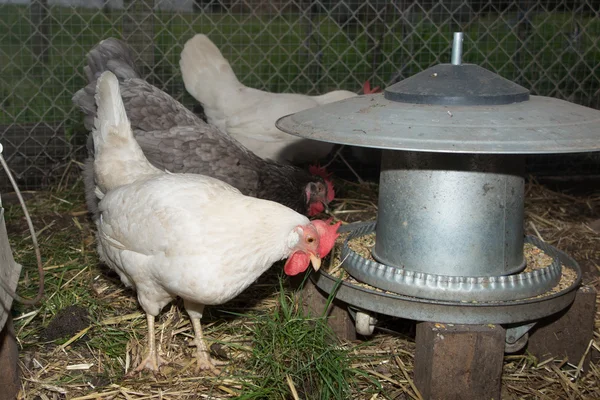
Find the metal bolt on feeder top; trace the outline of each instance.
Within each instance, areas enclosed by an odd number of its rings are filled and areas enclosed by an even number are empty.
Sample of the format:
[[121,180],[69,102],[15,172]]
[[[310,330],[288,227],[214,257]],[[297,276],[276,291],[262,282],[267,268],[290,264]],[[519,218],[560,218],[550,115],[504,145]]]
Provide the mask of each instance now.
[[451,65],[460,65],[461,63],[462,52],[464,35],[462,32],[455,32],[453,38],[453,42],[451,58]]

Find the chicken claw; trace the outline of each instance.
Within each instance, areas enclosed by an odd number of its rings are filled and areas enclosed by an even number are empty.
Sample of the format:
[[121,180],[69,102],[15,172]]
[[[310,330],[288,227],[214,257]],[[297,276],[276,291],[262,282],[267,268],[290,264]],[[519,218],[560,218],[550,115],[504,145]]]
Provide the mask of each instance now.
[[137,373],[141,373],[145,369],[152,371],[157,375],[159,371],[161,365],[169,363],[164,359],[155,353],[157,352],[152,353],[150,351],[147,356],[143,359],[137,367],[125,375],[126,378],[131,378]]
[[198,352],[197,357],[196,371],[200,373],[206,371],[210,372],[215,375],[219,375],[221,372],[221,370],[215,366],[212,359],[207,355],[205,357],[201,357],[199,353],[201,352]]
[[219,375],[221,371],[215,365],[223,365],[227,363],[218,362],[210,357],[209,350],[204,340],[202,330],[201,323],[199,318],[191,318],[192,324],[194,329],[195,335],[193,343],[196,347],[196,358],[197,364],[196,368],[198,372],[205,371],[209,371],[215,375]]
[[154,316],[146,313],[148,328],[148,350],[147,355],[140,363],[137,367],[125,375],[126,379],[132,377],[137,373],[141,373],[145,369],[152,370],[155,374],[159,372],[160,366],[168,362],[159,355],[156,349],[155,339],[154,324]]

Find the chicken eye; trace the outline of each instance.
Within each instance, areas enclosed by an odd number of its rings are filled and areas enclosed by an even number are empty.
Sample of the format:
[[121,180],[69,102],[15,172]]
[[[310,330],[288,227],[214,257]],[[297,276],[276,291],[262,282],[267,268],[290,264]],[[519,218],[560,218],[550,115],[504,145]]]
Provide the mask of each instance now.
[[311,237],[308,237],[307,240],[308,243],[313,243],[315,239]]

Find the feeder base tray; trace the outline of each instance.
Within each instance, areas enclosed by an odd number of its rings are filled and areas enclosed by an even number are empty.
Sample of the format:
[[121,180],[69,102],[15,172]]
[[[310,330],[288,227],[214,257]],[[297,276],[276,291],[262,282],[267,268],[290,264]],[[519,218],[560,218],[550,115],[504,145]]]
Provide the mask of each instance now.
[[[319,289],[329,294],[335,289],[335,298],[359,309],[396,317],[420,321],[461,324],[512,324],[538,320],[556,313],[566,308],[573,302],[577,289],[580,285],[582,277],[581,269],[576,261],[565,253],[545,243],[545,246],[557,260],[559,264],[575,272],[576,277],[570,285],[563,289],[556,292],[549,291],[538,296],[521,299],[475,302],[440,300],[417,297],[395,293],[378,291],[337,278],[321,270],[317,273],[313,273],[310,278]],[[340,228],[340,232],[351,232],[364,227],[367,231],[373,229],[373,224],[358,223],[344,226]]]

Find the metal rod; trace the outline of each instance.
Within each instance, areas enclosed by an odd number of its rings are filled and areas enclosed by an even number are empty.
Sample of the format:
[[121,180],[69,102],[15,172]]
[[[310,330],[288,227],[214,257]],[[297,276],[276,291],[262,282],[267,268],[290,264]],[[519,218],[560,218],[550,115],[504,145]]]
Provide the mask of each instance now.
[[451,60],[451,65],[461,65],[462,50],[463,44],[464,32],[454,32],[452,51]]

